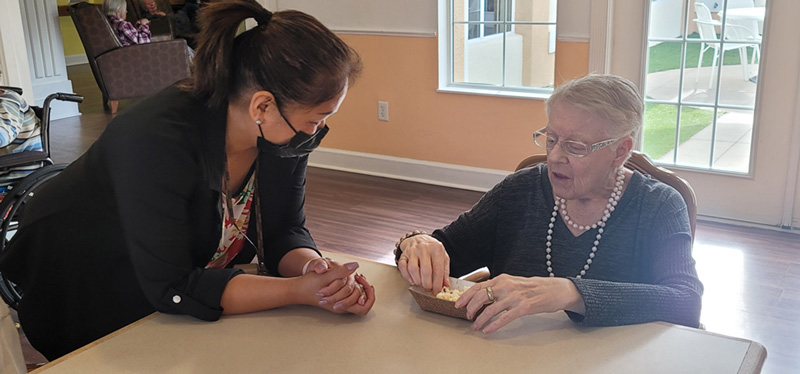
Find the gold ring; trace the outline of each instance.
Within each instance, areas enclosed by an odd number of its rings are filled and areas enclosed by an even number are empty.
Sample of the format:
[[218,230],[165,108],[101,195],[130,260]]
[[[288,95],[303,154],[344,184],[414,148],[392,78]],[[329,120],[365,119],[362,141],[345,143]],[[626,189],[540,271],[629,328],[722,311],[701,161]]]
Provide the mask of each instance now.
[[407,263],[409,260],[407,256],[400,256],[400,259],[399,257],[398,262],[401,261],[405,260]]
[[490,303],[494,303],[495,301],[495,300],[492,289],[489,285],[486,289],[487,295]]

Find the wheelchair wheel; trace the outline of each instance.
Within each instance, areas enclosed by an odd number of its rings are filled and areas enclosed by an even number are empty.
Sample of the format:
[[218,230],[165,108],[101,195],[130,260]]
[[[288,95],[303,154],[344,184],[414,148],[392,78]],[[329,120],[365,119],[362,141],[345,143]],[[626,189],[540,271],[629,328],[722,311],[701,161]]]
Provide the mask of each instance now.
[[[37,188],[61,172],[68,165],[64,164],[59,164],[55,165],[47,165],[37,170],[20,181],[9,189],[0,204],[0,235],[2,235],[0,242],[0,254],[6,251],[8,243],[15,233],[18,226],[19,220],[24,212],[24,208],[27,200],[34,196],[36,187]],[[5,302],[12,308],[17,309],[22,293],[18,286],[6,278],[0,272],[0,295]]]

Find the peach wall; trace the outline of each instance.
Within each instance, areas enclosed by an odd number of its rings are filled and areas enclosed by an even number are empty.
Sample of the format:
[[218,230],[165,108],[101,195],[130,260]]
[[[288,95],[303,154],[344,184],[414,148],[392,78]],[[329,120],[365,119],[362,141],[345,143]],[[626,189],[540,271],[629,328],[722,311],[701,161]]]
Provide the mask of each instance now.
[[555,79],[556,85],[586,75],[588,72],[589,50],[589,44],[586,42],[558,42],[556,47],[555,70]]
[[[360,53],[364,63],[364,73],[351,89],[339,112],[328,120],[332,130],[323,143],[323,147],[344,150],[489,169],[512,170],[522,158],[541,150],[532,143],[531,133],[546,123],[543,100],[444,93],[438,93],[438,46],[436,38],[362,35],[342,35],[343,39]],[[556,69],[556,82],[562,82],[564,77],[575,77],[586,74],[588,63],[588,43],[559,42],[557,46]],[[389,101],[389,122],[377,121],[377,101]]]

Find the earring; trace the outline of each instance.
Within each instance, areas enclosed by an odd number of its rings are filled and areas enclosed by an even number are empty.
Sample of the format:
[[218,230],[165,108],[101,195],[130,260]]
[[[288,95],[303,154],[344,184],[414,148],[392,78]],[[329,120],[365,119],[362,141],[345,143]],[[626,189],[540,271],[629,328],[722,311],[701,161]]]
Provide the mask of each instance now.
[[261,121],[260,120],[256,120],[256,125],[260,126],[261,125]]

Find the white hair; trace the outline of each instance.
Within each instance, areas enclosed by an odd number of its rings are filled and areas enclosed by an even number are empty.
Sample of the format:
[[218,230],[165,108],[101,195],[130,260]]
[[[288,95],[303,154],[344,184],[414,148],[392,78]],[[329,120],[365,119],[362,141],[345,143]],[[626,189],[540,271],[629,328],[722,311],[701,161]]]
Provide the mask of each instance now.
[[603,74],[591,74],[563,84],[556,88],[546,103],[546,111],[549,116],[553,108],[560,103],[565,102],[578,109],[604,120],[608,126],[607,133],[608,137],[618,137],[630,135],[635,141],[643,124],[644,103],[638,88],[629,80],[619,76]]
[[104,0],[103,7],[104,11],[107,16],[116,16],[123,12],[127,12],[127,4],[125,0]]

